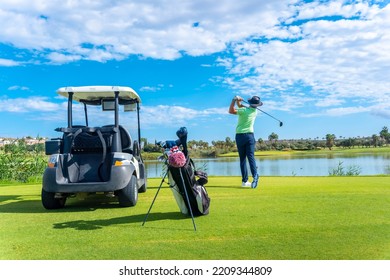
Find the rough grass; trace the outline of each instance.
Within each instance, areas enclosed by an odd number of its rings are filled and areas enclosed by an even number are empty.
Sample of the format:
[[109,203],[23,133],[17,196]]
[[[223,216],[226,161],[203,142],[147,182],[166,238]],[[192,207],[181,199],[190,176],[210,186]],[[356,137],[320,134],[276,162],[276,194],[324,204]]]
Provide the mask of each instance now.
[[195,232],[190,218],[180,213],[169,188],[164,184],[144,226],[141,225],[162,179],[148,179],[149,188],[146,193],[140,194],[138,204],[131,208],[120,208],[115,201],[91,196],[85,200],[69,199],[65,209],[51,211],[45,210],[40,203],[40,185],[0,185],[0,259],[7,260],[124,260],[218,260],[256,260],[260,259],[279,260],[388,260],[390,256],[390,177],[359,177],[262,177],[259,189],[245,189],[236,186],[240,184],[240,177],[211,177],[206,187],[212,200],[209,215],[195,218],[197,228]]

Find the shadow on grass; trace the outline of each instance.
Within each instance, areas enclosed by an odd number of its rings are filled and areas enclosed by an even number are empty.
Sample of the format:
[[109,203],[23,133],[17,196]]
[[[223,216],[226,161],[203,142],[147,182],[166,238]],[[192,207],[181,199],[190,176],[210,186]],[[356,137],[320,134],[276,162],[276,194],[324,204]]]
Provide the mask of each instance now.
[[[25,200],[26,195],[21,196],[0,196],[0,202],[6,202],[6,204],[0,205],[0,213],[36,213],[49,214],[94,211],[97,209],[105,209],[120,208],[117,202],[98,200],[75,201],[70,203],[62,209],[52,210],[46,210],[42,205],[41,200]],[[140,228],[144,221],[147,213],[129,216],[117,217],[108,219],[86,220],[77,220],[52,224],[54,229],[64,229],[87,230],[95,230],[114,225],[120,225],[139,224]],[[145,226],[154,221],[169,220],[179,220],[190,219],[190,217],[186,216],[179,212],[167,212],[163,213],[159,212],[150,212],[145,223]],[[180,230],[184,230],[181,227]]]
[[[43,213],[47,211],[43,207],[40,200],[30,200],[25,198],[29,196],[24,195],[22,196],[0,196],[0,213]],[[32,195],[32,197],[36,198],[36,195]]]
[[24,199],[22,198],[26,196],[25,195],[21,196],[22,195],[1,195],[0,198],[0,203],[6,202],[9,201],[16,201],[14,200],[19,201]]
[[[78,220],[54,224],[53,227],[55,229],[67,229],[69,228],[77,230],[94,230],[101,229],[108,226],[117,225],[124,224],[122,225],[133,224],[138,224],[141,226],[146,216],[146,213],[131,216],[117,217],[109,219],[87,220]],[[150,213],[146,222],[145,225],[149,222],[153,221],[170,220],[181,220],[189,218],[177,212],[171,212],[163,213],[159,212],[157,213]]]
[[[74,212],[85,212],[94,211],[98,209],[104,209],[121,208],[116,200],[112,199],[96,198],[81,200],[74,198],[68,199],[64,208],[60,209],[50,210],[45,209],[42,204],[41,200],[31,199],[25,199],[29,197],[25,195],[21,196],[15,196],[0,196],[0,213],[51,213]],[[36,195],[31,195],[31,197],[36,198]]]

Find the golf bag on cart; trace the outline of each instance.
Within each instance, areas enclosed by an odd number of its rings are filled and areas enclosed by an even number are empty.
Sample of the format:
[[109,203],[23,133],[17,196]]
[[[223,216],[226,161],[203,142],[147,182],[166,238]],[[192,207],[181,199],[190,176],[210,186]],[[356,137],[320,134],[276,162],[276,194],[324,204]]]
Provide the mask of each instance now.
[[196,170],[194,163],[188,154],[187,143],[187,129],[183,126],[176,133],[179,138],[178,140],[174,141],[165,142],[165,150],[169,149],[167,162],[168,181],[174,197],[182,214],[197,216],[206,215],[209,213],[210,199],[206,190],[205,186],[208,182],[207,173]]

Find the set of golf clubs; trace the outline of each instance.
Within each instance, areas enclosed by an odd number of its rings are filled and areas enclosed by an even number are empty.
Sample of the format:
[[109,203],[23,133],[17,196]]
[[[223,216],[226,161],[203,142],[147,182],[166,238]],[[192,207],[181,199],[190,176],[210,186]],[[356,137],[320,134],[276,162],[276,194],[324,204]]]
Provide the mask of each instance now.
[[[279,126],[281,127],[283,126],[283,122],[273,116],[257,107],[256,108],[256,109],[272,118],[279,122]],[[249,105],[250,105],[247,101],[243,100],[240,101],[243,102]]]

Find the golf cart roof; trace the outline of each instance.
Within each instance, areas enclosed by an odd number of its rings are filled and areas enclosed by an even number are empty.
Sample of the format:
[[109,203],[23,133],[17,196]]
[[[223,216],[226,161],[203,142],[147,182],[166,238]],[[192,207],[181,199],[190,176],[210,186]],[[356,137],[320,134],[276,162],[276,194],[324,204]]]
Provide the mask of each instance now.
[[115,92],[119,92],[119,99],[125,101],[132,101],[130,100],[138,101],[138,103],[141,103],[141,100],[139,96],[133,89],[129,87],[117,86],[82,86],[80,87],[63,87],[58,89],[57,92],[60,95],[68,98],[70,92],[73,92],[73,100],[81,102],[92,102],[90,103],[96,102],[100,103],[104,99],[115,99]]

